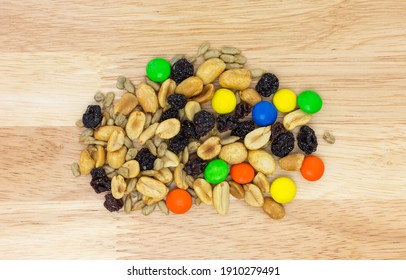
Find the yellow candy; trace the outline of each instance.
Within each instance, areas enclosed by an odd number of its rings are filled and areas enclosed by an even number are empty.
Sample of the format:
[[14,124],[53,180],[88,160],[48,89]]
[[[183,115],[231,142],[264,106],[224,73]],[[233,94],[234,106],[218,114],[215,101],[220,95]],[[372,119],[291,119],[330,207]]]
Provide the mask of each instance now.
[[294,182],[290,178],[286,177],[280,177],[278,178],[272,182],[270,189],[270,193],[273,199],[277,202],[282,204],[287,203],[293,200],[296,194],[296,186]]
[[235,109],[236,105],[236,99],[235,95],[231,90],[222,88],[216,91],[213,97],[212,102],[212,107],[214,111],[220,114],[226,114],[230,113]]
[[296,107],[297,101],[297,97],[295,93],[291,90],[287,89],[279,89],[275,94],[273,98],[273,103],[277,109],[279,111],[285,113],[293,111]]

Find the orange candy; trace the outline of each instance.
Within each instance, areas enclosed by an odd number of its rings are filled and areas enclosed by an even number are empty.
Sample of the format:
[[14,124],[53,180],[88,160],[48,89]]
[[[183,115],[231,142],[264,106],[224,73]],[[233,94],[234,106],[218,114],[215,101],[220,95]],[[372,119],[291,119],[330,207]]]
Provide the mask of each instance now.
[[324,170],[324,164],[322,160],[319,157],[315,156],[306,156],[302,164],[302,166],[300,170],[303,177],[308,180],[310,181],[314,181],[318,180],[323,176]]
[[251,182],[255,176],[255,173],[254,168],[248,163],[244,162],[242,163],[236,164],[231,167],[230,174],[233,180],[234,181],[240,184],[246,184]]
[[192,198],[190,194],[185,190],[181,189],[173,189],[175,190],[170,191],[166,199],[166,204],[169,210],[172,212],[176,214],[182,214],[186,212],[191,208],[192,204]]

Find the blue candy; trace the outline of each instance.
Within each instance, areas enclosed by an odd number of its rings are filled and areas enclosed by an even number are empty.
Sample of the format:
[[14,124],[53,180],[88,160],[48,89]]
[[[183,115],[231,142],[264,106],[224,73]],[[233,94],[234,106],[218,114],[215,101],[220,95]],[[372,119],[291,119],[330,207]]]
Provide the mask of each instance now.
[[261,101],[254,106],[252,110],[252,117],[255,123],[259,126],[267,126],[272,124],[276,121],[277,115],[277,110],[275,106],[271,103],[267,101]]

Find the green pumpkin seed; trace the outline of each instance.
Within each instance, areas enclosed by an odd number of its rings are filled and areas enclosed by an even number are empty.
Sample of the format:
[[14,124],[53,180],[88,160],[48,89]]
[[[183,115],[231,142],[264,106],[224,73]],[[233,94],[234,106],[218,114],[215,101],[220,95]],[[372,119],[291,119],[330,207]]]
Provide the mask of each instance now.
[[170,214],[169,213],[169,210],[165,202],[166,201],[162,201],[162,200],[157,203],[157,204],[161,212],[162,212],[166,215]]
[[125,90],[126,90],[131,93],[135,93],[135,88],[134,86],[130,80],[130,79],[127,78],[124,83],[124,86]]
[[238,49],[234,47],[225,46],[227,47],[222,47],[221,50],[222,53],[227,54],[235,55],[240,53],[241,51]]
[[153,204],[144,206],[142,209],[142,211],[141,211],[143,215],[147,216],[151,214],[155,209],[156,208],[156,204],[155,203]]
[[216,58],[220,57],[221,53],[220,51],[216,50],[208,50],[203,56],[205,60],[207,60],[211,58]]
[[233,63],[235,61],[235,57],[233,55],[227,54],[223,54],[220,56],[220,60],[221,59],[226,63]]
[[205,54],[208,50],[210,46],[210,43],[207,41],[203,42],[199,47],[196,55],[198,57]]
[[81,174],[79,164],[76,162],[72,164],[71,167],[72,174],[76,177],[80,176]]

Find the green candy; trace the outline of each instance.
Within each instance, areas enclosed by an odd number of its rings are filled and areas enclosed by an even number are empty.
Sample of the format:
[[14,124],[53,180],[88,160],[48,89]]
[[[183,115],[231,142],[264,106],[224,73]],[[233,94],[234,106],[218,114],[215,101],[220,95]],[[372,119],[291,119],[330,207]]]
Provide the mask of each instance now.
[[162,58],[155,58],[151,60],[147,63],[146,69],[146,73],[149,79],[155,82],[162,82],[169,78],[171,71],[171,67],[170,63],[166,60]]
[[217,184],[225,180],[228,175],[229,171],[229,169],[227,163],[223,160],[219,159],[215,159],[215,160],[210,161],[207,165],[204,171],[204,176],[206,180],[207,181],[212,184]]
[[299,94],[297,101],[299,106],[301,110],[309,114],[313,114],[316,113],[321,110],[322,106],[322,100],[319,94],[318,94],[314,91],[310,90],[306,90]]

